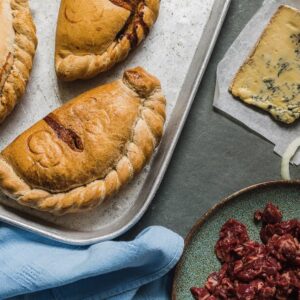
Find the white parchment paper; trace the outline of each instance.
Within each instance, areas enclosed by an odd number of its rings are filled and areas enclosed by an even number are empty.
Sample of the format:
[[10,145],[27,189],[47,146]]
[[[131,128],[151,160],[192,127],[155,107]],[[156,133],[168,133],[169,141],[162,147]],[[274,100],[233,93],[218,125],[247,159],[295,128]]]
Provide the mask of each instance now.
[[[266,113],[255,110],[232,97],[228,90],[231,82],[238,70],[252,50],[264,29],[267,25],[270,19],[281,4],[286,4],[300,9],[300,1],[296,0],[266,0],[262,7],[246,26],[232,45],[219,65],[217,71],[217,84],[214,102],[214,107],[228,115],[241,123],[251,130],[270,141],[275,145],[274,151],[278,154],[282,156],[289,143],[296,138],[300,136],[300,122],[297,122],[293,125],[285,126],[275,121]],[[293,163],[300,165],[300,153],[294,157]]]
[[[193,57],[215,0],[188,0],[188,6],[186,1],[178,0],[161,1],[161,9],[159,18],[147,39],[130,56],[125,62],[120,64],[112,71],[88,81],[65,84],[57,81],[54,69],[54,51],[56,23],[60,0],[31,0],[30,2],[38,32],[39,43],[31,77],[26,94],[13,113],[0,128],[0,145],[1,149],[10,143],[20,133],[53,110],[75,96],[87,90],[120,76],[126,68],[139,65],[155,75],[161,80],[164,91],[168,101],[167,109],[169,118],[176,103]],[[115,197],[91,212],[85,214],[65,216],[61,218],[33,211],[31,213],[69,229],[77,229],[81,231],[90,231],[111,226],[115,222],[132,207],[146,179],[151,162],[138,177]],[[5,196],[0,194],[0,200],[9,201]]]

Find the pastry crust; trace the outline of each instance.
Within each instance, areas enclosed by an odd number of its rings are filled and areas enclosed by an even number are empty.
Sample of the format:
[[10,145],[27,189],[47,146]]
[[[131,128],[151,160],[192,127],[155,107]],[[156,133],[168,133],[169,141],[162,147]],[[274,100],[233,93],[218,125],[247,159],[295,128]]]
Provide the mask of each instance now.
[[165,99],[162,93],[159,81],[139,67],[125,72],[123,78],[87,92],[72,100],[52,113],[19,136],[14,142],[1,152],[0,159],[0,187],[3,192],[17,201],[21,204],[40,210],[60,215],[90,209],[98,205],[108,197],[115,193],[141,170],[152,155],[162,136],[165,119]]
[[0,0],[0,34],[1,34],[0,49],[0,124],[11,113],[19,98],[24,94],[26,86],[30,73],[37,44],[36,31],[29,8],[28,0]]
[[102,72],[109,70],[117,63],[125,59],[131,50],[137,47],[146,36],[158,17],[160,0],[81,0],[62,0],[58,20],[56,39],[56,52],[55,57],[56,63],[56,71],[59,78],[66,81],[72,81],[78,79],[86,79],[91,78]]

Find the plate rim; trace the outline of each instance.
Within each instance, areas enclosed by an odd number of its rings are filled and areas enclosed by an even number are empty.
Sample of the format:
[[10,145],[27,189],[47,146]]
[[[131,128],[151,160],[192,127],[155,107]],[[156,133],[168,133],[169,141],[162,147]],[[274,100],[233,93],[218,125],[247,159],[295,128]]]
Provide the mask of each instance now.
[[196,221],[189,231],[184,240],[184,246],[183,253],[179,261],[176,266],[173,279],[171,296],[172,300],[177,300],[176,289],[176,284],[179,276],[179,272],[180,272],[183,266],[183,260],[184,254],[188,247],[192,241],[196,233],[204,224],[204,223],[220,209],[228,203],[238,197],[246,193],[263,188],[267,187],[280,186],[296,186],[300,187],[300,179],[298,180],[277,180],[267,181],[260,183],[254,184],[247,187],[243,188],[238,191],[233,193],[228,196],[223,198],[210,208]]

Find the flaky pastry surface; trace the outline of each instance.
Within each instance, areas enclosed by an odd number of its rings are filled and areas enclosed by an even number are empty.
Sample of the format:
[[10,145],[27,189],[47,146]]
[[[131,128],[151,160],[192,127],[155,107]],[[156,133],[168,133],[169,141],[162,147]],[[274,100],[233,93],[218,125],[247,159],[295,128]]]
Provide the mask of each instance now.
[[0,46],[0,124],[11,113],[17,103],[18,99],[24,94],[29,77],[37,44],[36,31],[29,8],[28,0],[0,0],[0,36],[1,34]]
[[0,154],[0,187],[4,193],[16,200],[21,204],[40,210],[56,214],[62,214],[90,209],[115,193],[141,170],[152,155],[162,136],[165,119],[165,99],[162,93],[160,83],[157,79],[139,67],[125,72],[123,78],[87,92],[70,101],[47,116],[22,134]]
[[78,79],[86,79],[91,78],[102,72],[109,70],[117,63],[125,59],[131,50],[137,47],[146,36],[158,17],[160,1],[155,0],[62,0],[58,20],[56,38],[56,52],[55,57],[56,63],[56,71],[59,78],[66,81],[72,81]]

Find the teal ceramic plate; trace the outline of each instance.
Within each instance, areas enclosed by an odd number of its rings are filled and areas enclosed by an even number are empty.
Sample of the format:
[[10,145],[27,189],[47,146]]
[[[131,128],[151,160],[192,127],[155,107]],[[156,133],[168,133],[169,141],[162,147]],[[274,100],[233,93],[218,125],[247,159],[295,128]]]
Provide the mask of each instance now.
[[292,182],[278,181],[260,184],[244,189],[223,200],[213,208],[196,223],[186,238],[185,250],[176,270],[174,279],[172,296],[173,300],[188,300],[193,299],[190,293],[190,288],[194,286],[203,286],[209,274],[220,269],[220,265],[214,253],[214,246],[218,238],[218,234],[221,227],[229,218],[234,218],[242,222],[247,226],[250,237],[255,240],[260,241],[259,236],[260,226],[253,223],[253,215],[256,210],[264,208],[267,202],[271,201],[279,207],[283,213],[284,219],[300,218],[300,181]]

